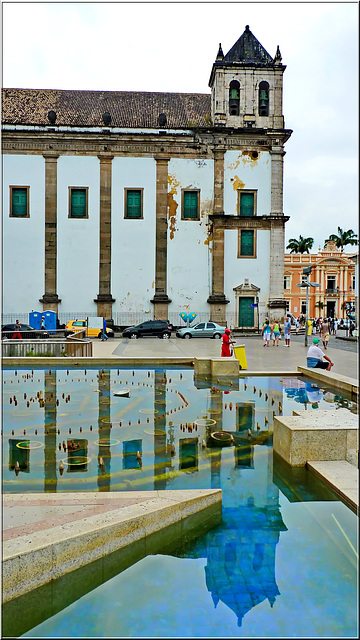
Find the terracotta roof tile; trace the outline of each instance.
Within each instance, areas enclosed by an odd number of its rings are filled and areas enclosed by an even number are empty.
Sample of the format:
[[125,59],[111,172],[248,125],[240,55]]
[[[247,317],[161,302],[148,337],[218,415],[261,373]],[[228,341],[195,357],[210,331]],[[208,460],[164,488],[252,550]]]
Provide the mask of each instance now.
[[[111,126],[134,128],[188,128],[190,122],[198,126],[209,126],[210,106],[211,94],[169,93],[61,90],[20,89],[11,88],[2,90],[2,124],[51,125],[47,114],[51,109],[57,113],[56,126],[67,126],[104,127],[102,116],[107,111],[111,116]],[[158,118],[160,113],[166,113],[167,123],[165,127],[159,127]]]

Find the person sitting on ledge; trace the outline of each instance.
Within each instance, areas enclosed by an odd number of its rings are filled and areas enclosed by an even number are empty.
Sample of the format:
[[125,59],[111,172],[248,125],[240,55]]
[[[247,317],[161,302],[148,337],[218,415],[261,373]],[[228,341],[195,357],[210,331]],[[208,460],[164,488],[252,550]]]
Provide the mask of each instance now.
[[[318,345],[320,344],[320,340],[318,338],[314,338],[312,344],[308,349],[307,354],[307,366],[310,368],[320,368],[331,372],[331,369],[334,364],[329,357],[325,355]],[[321,359],[325,357],[326,362]]]

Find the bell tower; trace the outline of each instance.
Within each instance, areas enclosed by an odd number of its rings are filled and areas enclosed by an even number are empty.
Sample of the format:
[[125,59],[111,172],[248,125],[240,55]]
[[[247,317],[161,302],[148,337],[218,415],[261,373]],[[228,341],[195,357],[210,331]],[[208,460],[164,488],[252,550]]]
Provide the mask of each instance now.
[[209,82],[212,94],[211,99],[211,114],[214,125],[236,128],[249,127],[280,130],[284,128],[284,119],[282,111],[283,75],[286,66],[281,64],[281,56],[279,46],[273,59],[252,33],[247,25],[243,34],[224,57],[220,43],[216,59],[213,65]]

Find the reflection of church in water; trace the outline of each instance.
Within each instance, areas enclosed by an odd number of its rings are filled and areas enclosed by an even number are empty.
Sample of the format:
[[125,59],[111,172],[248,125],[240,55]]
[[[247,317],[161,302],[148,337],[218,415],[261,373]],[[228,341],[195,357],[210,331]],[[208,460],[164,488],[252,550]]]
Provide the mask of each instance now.
[[[208,470],[207,487],[223,489],[222,522],[186,549],[173,555],[190,558],[206,558],[206,585],[216,606],[220,600],[234,612],[241,627],[243,617],[256,605],[267,600],[272,607],[279,592],[275,577],[275,550],[281,531],[286,531],[279,509],[279,490],[273,479],[273,457],[270,437],[260,445],[250,444],[245,435],[249,430],[255,430],[255,401],[236,403],[233,422],[234,434],[238,438],[237,445],[225,450],[220,447],[204,451],[201,446],[203,432],[194,432],[190,435],[178,432],[168,424],[166,416],[167,396],[163,368],[154,371],[153,388],[154,415],[158,411],[151,449],[147,454],[152,460],[152,489],[179,488],[172,484],[169,470],[174,470],[178,463],[178,472],[191,473],[196,489],[196,476],[204,465]],[[92,434],[71,435],[66,438],[68,464],[64,473],[79,476],[88,472],[88,449],[93,441],[97,441],[97,458],[102,458],[103,466],[97,468],[97,491],[111,491],[113,471],[126,478],[126,474],[137,466],[136,451],[140,451],[146,460],[140,433],[135,426],[122,437],[122,467],[119,472],[118,461],[112,460],[110,447],[101,446],[101,442],[112,437],[111,406],[111,371],[102,369],[97,371],[98,397],[98,423]],[[57,492],[58,469],[56,459],[56,451],[61,445],[57,421],[57,384],[56,370],[44,373],[44,492]],[[227,429],[223,391],[210,389],[210,412],[216,413],[216,429]],[[30,473],[30,451],[18,449],[19,439],[9,439],[10,450],[9,468],[14,469],[15,459],[20,460],[20,472]],[[81,449],[73,452],[68,447],[74,436]],[[172,458],[169,446],[176,445],[177,459]],[[83,464],[70,464],[73,457],[84,461]],[[254,454],[256,445],[258,456]]]

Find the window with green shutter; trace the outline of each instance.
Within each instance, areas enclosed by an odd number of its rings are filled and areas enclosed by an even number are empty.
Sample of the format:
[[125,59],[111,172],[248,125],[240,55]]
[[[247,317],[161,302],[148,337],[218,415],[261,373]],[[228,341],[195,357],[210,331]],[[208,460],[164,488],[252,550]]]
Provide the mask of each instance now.
[[88,188],[70,187],[69,198],[69,217],[74,218],[88,218]]
[[29,217],[29,187],[20,187],[10,186],[10,217]]
[[143,217],[142,204],[142,189],[125,189],[125,218],[138,219]]
[[254,192],[247,192],[241,193],[240,191],[240,216],[245,217],[250,217],[255,215],[255,209],[254,205],[255,203]]
[[199,219],[199,190],[185,191],[184,189],[183,193],[183,197],[182,218],[185,219]]
[[254,230],[248,230],[242,229],[244,230],[240,230],[240,253],[239,251],[241,257],[255,257],[255,234]]

